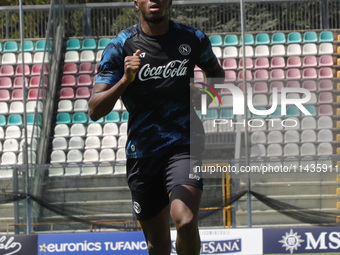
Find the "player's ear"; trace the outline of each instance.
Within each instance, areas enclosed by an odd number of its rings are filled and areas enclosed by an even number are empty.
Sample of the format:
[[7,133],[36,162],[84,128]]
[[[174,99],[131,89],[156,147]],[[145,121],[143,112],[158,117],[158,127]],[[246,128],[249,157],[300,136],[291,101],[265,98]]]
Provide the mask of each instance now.
[[134,4],[137,11],[139,10],[138,0],[134,0]]

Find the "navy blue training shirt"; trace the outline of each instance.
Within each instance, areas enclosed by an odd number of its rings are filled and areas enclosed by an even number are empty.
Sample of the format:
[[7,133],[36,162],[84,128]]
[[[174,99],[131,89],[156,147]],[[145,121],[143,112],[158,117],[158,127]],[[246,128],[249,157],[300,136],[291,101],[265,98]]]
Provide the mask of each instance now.
[[141,49],[141,66],[134,81],[126,89],[122,95],[122,100],[129,114],[128,127],[128,137],[126,147],[127,158],[143,158],[170,152],[174,147],[194,144],[196,148],[204,146],[204,130],[201,122],[195,113],[190,97],[191,92],[189,84],[193,74],[195,65],[207,71],[216,65],[217,60],[212,50],[209,39],[202,31],[180,24],[175,23],[171,21],[169,30],[166,34],[154,37],[144,34],[139,23],[121,32],[109,42],[103,53],[98,69],[95,83],[105,83],[113,86],[120,80],[124,73],[124,57],[133,55],[137,49]]

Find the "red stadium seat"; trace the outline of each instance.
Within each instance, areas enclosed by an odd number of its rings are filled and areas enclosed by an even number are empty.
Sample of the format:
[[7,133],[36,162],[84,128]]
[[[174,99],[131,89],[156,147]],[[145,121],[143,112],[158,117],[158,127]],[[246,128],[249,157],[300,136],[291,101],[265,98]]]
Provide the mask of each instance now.
[[80,64],[79,67],[79,74],[93,74],[94,70],[93,64],[89,62],[84,62]]
[[0,68],[0,76],[14,76],[14,67],[11,65],[2,65]]

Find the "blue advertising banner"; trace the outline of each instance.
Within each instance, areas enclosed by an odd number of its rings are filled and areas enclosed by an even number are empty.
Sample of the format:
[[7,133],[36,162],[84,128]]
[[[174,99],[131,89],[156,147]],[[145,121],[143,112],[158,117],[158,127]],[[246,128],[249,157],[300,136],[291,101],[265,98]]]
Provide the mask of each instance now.
[[310,253],[325,253],[330,252],[335,253],[340,252],[340,228],[330,227],[319,227],[317,228],[294,228],[272,229],[263,229],[263,253],[266,254],[287,253],[287,254]]
[[83,233],[61,234],[46,234],[38,236],[38,255],[54,254],[63,255],[74,255],[78,254],[85,255],[89,254],[93,255],[97,254],[98,255],[130,255],[147,255],[147,245],[142,232],[112,232],[110,233]]
[[0,235],[0,255],[37,255],[37,235]]

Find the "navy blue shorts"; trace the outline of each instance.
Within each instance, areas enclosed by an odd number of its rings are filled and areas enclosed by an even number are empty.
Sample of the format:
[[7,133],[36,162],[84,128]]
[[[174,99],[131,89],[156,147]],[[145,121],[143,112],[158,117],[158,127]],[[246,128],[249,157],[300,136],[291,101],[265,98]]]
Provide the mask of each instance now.
[[169,194],[176,185],[190,185],[203,190],[203,179],[192,173],[196,165],[202,166],[202,161],[201,157],[197,157],[191,156],[188,148],[181,148],[175,152],[160,156],[161,157],[155,157],[132,159],[134,158],[127,159],[127,181],[132,194],[133,206],[137,219],[140,221],[149,219],[155,216],[169,204]]

